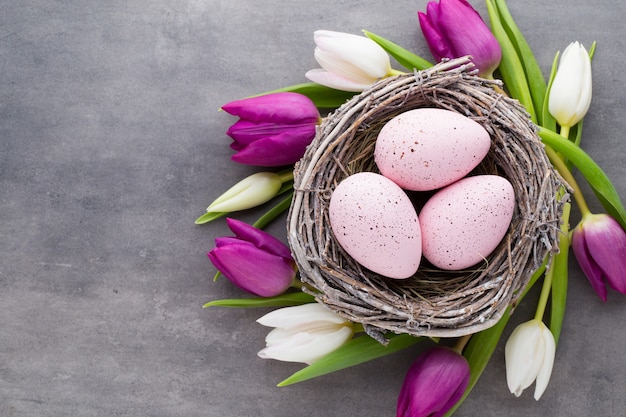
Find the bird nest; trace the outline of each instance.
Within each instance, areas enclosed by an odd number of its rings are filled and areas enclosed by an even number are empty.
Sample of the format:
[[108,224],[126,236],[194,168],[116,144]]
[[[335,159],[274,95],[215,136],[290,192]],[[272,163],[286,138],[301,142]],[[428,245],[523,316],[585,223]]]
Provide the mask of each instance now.
[[[426,70],[384,79],[350,100],[324,119],[313,142],[294,169],[294,196],[288,219],[288,239],[306,291],[314,295],[316,300],[347,319],[362,324],[369,335],[384,343],[386,331],[422,336],[453,337],[474,333],[494,325],[509,306],[513,306],[534,273],[542,265],[548,254],[558,250],[558,237],[563,201],[559,196],[565,184],[552,167],[527,112],[520,104],[503,93],[500,82],[478,78],[468,57],[438,64]],[[514,188],[516,205],[511,224],[504,238],[494,252],[472,270],[442,271],[423,262],[416,274],[405,280],[389,279],[362,267],[345,252],[336,240],[330,225],[328,209],[332,192],[341,181],[352,174],[365,171],[378,172],[373,155],[377,135],[385,123],[402,112],[420,107],[434,107],[457,112],[474,120],[484,127],[491,137],[491,149],[483,161],[471,174],[495,174],[507,178]],[[415,206],[419,213],[419,200]]]

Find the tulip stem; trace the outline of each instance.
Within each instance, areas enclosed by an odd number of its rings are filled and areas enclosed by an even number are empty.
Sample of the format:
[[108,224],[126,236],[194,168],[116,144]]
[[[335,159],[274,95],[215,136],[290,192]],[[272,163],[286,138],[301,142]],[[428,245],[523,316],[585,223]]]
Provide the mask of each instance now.
[[294,180],[293,169],[287,169],[287,170],[279,172],[276,174],[278,175],[281,182],[284,183],[288,181]]
[[546,145],[545,147],[545,151],[552,164],[561,175],[565,181],[569,184],[573,191],[573,196],[583,216],[590,213],[590,210],[579,186],[570,170],[566,164],[550,146]]
[[560,129],[559,134],[565,138],[569,140],[569,138],[570,126],[561,126]]
[[451,348],[460,355],[462,355],[462,352],[465,347],[469,341],[472,335],[473,334],[469,334],[469,335],[462,336],[462,337],[458,339],[454,346]]
[[553,255],[547,270],[546,270],[541,292],[537,307],[536,313],[534,319],[543,322],[543,318],[547,304],[548,299],[551,292],[552,284],[552,280],[554,273],[554,257]]

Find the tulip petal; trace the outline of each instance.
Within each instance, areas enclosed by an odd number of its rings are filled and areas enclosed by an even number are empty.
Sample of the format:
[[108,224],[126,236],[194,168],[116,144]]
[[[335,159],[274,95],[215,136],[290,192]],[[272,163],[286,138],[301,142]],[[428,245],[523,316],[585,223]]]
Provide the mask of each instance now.
[[242,221],[230,218],[227,218],[226,221],[229,228],[238,238],[251,243],[257,248],[269,253],[286,259],[293,262],[290,250],[282,241],[267,233]]
[[[436,61],[441,61],[442,58],[455,58],[446,41],[437,29],[430,17],[432,13],[425,14],[421,12],[418,12],[418,16],[421,29],[430,51]],[[431,4],[437,4],[431,2],[427,7]]]
[[547,388],[551,375],[555,358],[556,346],[553,335],[549,329],[542,323],[543,327],[542,336],[542,340],[544,351],[541,367],[537,376],[534,394],[534,398],[537,402],[541,397]]
[[207,212],[230,212],[243,210],[255,207],[266,202],[275,197],[282,185],[282,182],[277,174],[269,172],[258,172],[247,177],[233,186],[212,203],[207,209]]
[[[314,40],[317,46],[316,49],[323,53],[324,58],[324,64],[318,61],[322,67],[327,70],[349,78],[355,73],[362,74],[371,79],[376,79],[384,77],[391,72],[390,60],[388,55],[384,49],[375,42],[367,37],[338,32],[328,31],[316,31],[314,34]],[[324,65],[331,65],[335,62],[341,62],[334,70]],[[318,55],[316,51],[316,60]]]
[[618,222],[608,215],[601,214],[592,216],[590,220],[585,221],[584,228],[584,234],[586,246],[589,254],[601,270],[605,278],[612,288],[621,293],[626,295],[626,234]]
[[294,163],[301,159],[305,152],[307,147],[312,141],[316,133],[316,128],[314,124],[295,126],[276,135],[259,139],[245,146],[237,143],[237,146],[231,145],[231,147],[239,152],[230,158],[238,163],[260,166],[276,166],[289,165]]
[[324,86],[338,90],[352,92],[361,92],[368,88],[371,84],[370,82],[364,83],[352,80],[327,71],[322,69],[314,69],[308,71],[304,76],[311,81]]
[[238,287],[262,297],[276,296],[283,293],[291,284],[295,276],[295,271],[292,265],[285,259],[260,250],[251,244],[246,242],[217,247],[208,253],[208,257],[219,271]]
[[600,298],[605,302],[607,298],[607,290],[602,277],[602,271],[589,252],[587,246],[585,232],[583,228],[581,223],[572,233],[572,249],[579,265],[593,288]]
[[461,398],[469,382],[470,374],[470,368],[465,358],[448,348],[437,346],[423,353],[414,361],[406,375],[398,398],[397,409],[397,416],[442,416]]
[[541,337],[541,329],[536,320],[531,320],[516,327],[507,341],[505,348],[505,357],[507,384],[511,393],[518,397],[522,394],[523,390],[532,384],[540,370],[543,356],[542,345],[538,343]]
[[342,324],[347,323],[347,320],[318,303],[311,303],[306,305],[282,308],[268,313],[257,320],[259,324],[270,327],[283,328],[287,329],[303,325],[303,324],[317,321],[328,322],[338,324]]
[[310,333],[300,332],[293,335],[282,343],[274,345],[268,346],[259,352],[258,356],[265,359],[273,359],[290,362],[300,362],[310,364],[335,350],[340,347],[352,337],[353,331],[351,327],[346,326],[336,327],[335,331],[324,333]]
[[234,101],[222,106],[222,109],[230,114],[235,115],[253,122],[262,122],[285,123],[290,124],[298,122],[305,122],[316,123],[319,117],[319,113],[313,102],[307,97],[301,94],[290,92],[280,92]]

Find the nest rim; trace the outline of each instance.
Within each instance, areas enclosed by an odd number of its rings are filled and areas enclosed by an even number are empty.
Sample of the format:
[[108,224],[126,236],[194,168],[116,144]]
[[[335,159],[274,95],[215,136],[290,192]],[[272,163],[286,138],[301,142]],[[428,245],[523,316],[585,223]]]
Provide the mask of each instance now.
[[[523,106],[503,93],[499,81],[482,79],[477,76],[469,56],[442,62],[429,69],[381,80],[325,117],[305,155],[294,167],[294,195],[287,219],[287,237],[304,286],[303,290],[313,295],[317,301],[348,320],[362,324],[369,335],[384,343],[386,332],[407,333],[415,336],[454,337],[475,333],[495,325],[509,306],[513,307],[535,271],[541,267],[547,254],[557,252],[561,210],[567,195],[557,199],[557,191],[567,186],[548,161],[533,123]],[[487,130],[492,141],[488,156],[479,167],[481,171],[504,176],[514,185],[516,204],[513,219],[505,237],[484,263],[471,270],[452,272],[421,267],[413,277],[403,280],[395,280],[383,277],[361,266],[348,255],[335,240],[328,218],[328,204],[333,190],[340,181],[353,173],[365,171],[378,172],[373,159],[373,147],[377,133],[388,120],[400,113],[420,107],[436,107],[454,111],[475,120]]]

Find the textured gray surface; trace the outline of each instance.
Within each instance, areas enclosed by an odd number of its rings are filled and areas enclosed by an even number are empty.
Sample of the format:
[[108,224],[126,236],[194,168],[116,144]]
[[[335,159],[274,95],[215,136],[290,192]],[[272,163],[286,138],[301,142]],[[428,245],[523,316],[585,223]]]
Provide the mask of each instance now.
[[[358,33],[365,28],[428,57],[414,13],[425,8],[425,1],[394,1],[392,7],[376,1],[180,0],[82,2],[74,0],[9,0],[0,5],[0,416],[389,416],[395,414],[395,402],[405,371],[420,347],[345,371],[286,388],[274,386],[301,366],[257,359],[266,330],[253,322],[264,310],[200,309],[207,300],[243,295],[226,281],[212,282],[213,268],[205,256],[215,237],[228,232],[223,221],[207,227],[194,226],[193,220],[228,186],[255,169],[232,164],[225,131],[234,119],[217,110],[221,104],[247,95],[305,81],[303,72],[315,66],[311,32],[321,28]],[[540,403],[533,400],[531,390],[518,399],[509,394],[505,381],[502,342],[474,392],[457,413],[461,416],[626,416],[626,364],[624,359],[626,299],[612,291],[606,304],[599,301],[573,261],[568,310],[550,385]],[[509,5],[547,74],[555,52],[577,38],[586,45],[599,41],[594,67],[594,98],[585,125],[584,147],[613,178],[620,194],[626,196],[626,146],[624,142],[626,97],[623,52],[626,48],[625,3],[606,0],[545,2],[532,0]],[[534,297],[516,313],[512,325],[531,317]],[[277,222],[269,230],[284,237],[284,224]],[[260,213],[251,211],[240,218],[252,221]],[[485,4],[472,2],[486,18]]]

